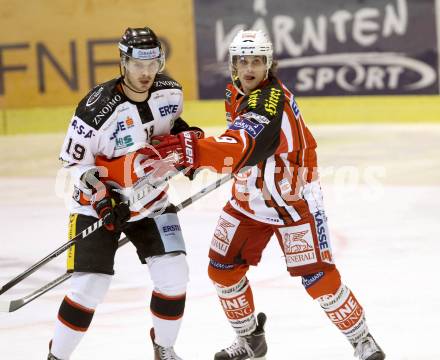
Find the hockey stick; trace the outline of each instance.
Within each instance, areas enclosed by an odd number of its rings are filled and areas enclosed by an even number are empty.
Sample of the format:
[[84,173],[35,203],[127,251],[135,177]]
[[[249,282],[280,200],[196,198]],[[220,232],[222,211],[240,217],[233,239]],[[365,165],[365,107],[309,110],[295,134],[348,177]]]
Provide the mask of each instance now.
[[[41,296],[53,288],[64,282],[72,276],[72,273],[66,273],[64,274],[24,297],[13,300],[0,301],[0,312],[14,312],[30,302]],[[177,211],[182,210],[209,193],[218,188],[223,184],[230,180],[232,176],[230,175],[226,175],[202,189],[200,191],[186,199],[179,204],[175,206]],[[128,237],[124,237],[118,241],[118,249],[129,242]]]
[[[51,261],[63,253],[78,241],[85,238],[103,226],[105,218],[98,220],[94,223],[85,229],[80,233],[48,255],[14,278],[0,288],[0,295],[4,293],[10,289],[29,276],[44,265]],[[148,186],[156,188],[165,184],[169,180],[178,174],[185,171],[178,171],[171,174],[163,179],[157,184],[153,184],[149,183],[144,187],[138,190],[137,193],[138,194],[146,191]],[[132,198],[131,202],[135,202],[136,200]],[[110,217],[110,214],[106,215]]]

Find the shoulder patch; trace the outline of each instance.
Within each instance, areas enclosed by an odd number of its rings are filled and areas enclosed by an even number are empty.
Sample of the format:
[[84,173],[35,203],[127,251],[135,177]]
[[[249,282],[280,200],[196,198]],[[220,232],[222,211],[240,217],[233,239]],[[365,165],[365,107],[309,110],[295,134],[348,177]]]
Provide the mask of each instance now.
[[75,115],[96,130],[100,128],[111,115],[119,104],[123,103],[125,100],[125,96],[116,89],[117,79],[112,80],[102,84],[92,89],[89,93],[78,105],[76,109]]
[[104,87],[103,86],[99,86],[97,90],[91,93],[91,94],[87,99],[86,103],[86,107],[89,107],[96,103],[101,95],[104,89]]

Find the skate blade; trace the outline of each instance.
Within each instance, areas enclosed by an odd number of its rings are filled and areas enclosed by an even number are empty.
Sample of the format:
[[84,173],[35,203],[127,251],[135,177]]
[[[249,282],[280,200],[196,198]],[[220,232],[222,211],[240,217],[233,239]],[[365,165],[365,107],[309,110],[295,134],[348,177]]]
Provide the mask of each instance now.
[[252,360],[266,360],[266,356],[262,356],[264,357],[252,358]]

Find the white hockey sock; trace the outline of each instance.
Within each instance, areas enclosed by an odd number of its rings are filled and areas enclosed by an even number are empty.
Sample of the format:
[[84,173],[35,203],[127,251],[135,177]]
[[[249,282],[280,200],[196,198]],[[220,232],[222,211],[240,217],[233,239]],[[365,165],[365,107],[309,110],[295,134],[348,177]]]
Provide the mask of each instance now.
[[226,287],[216,283],[214,283],[218,295],[225,314],[238,336],[243,336],[251,334],[256,328],[257,324],[256,322],[255,311],[252,292],[247,278],[243,277],[239,282],[231,286]]
[[68,360],[75,349],[80,342],[85,333],[85,332],[76,331],[64,325],[61,321],[57,319],[56,322],[54,335],[52,340],[52,344],[51,353],[58,358],[62,360]]
[[52,341],[51,353],[58,358],[64,360],[68,360],[87,330],[93,317],[94,310],[103,299],[107,291],[111,281],[112,276],[103,274],[81,273],[74,273],[71,279],[70,290],[61,305],[56,322],[54,335]]
[[326,313],[329,318],[347,338],[352,344],[357,343],[360,339],[368,334],[368,329],[365,318],[364,310],[349,288],[342,284],[334,295],[326,295],[318,298],[318,301]]
[[151,297],[150,308],[155,335],[155,342],[159,345],[165,347],[174,346],[179,332],[185,307],[186,295],[186,288],[188,281],[188,267],[185,254],[168,254],[164,255],[147,258],[151,278],[154,284],[154,290]]
[[182,318],[175,320],[168,320],[162,319],[152,314],[153,325],[155,332],[155,343],[161,346],[165,347],[169,347],[174,346],[177,338],[178,333],[180,329]]

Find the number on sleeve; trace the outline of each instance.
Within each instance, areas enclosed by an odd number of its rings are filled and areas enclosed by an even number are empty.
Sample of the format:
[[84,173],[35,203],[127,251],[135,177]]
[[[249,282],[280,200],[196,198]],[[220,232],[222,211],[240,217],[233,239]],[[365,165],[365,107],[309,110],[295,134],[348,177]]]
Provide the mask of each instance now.
[[223,136],[219,137],[214,137],[215,141],[221,143],[227,143],[236,144],[237,142],[237,140],[231,137],[227,136]]
[[67,143],[66,153],[72,156],[75,160],[79,161],[83,159],[85,155],[85,147],[80,144],[77,143],[73,145],[73,151],[71,155],[71,151],[72,145],[73,143],[72,138],[69,138],[68,145]]

